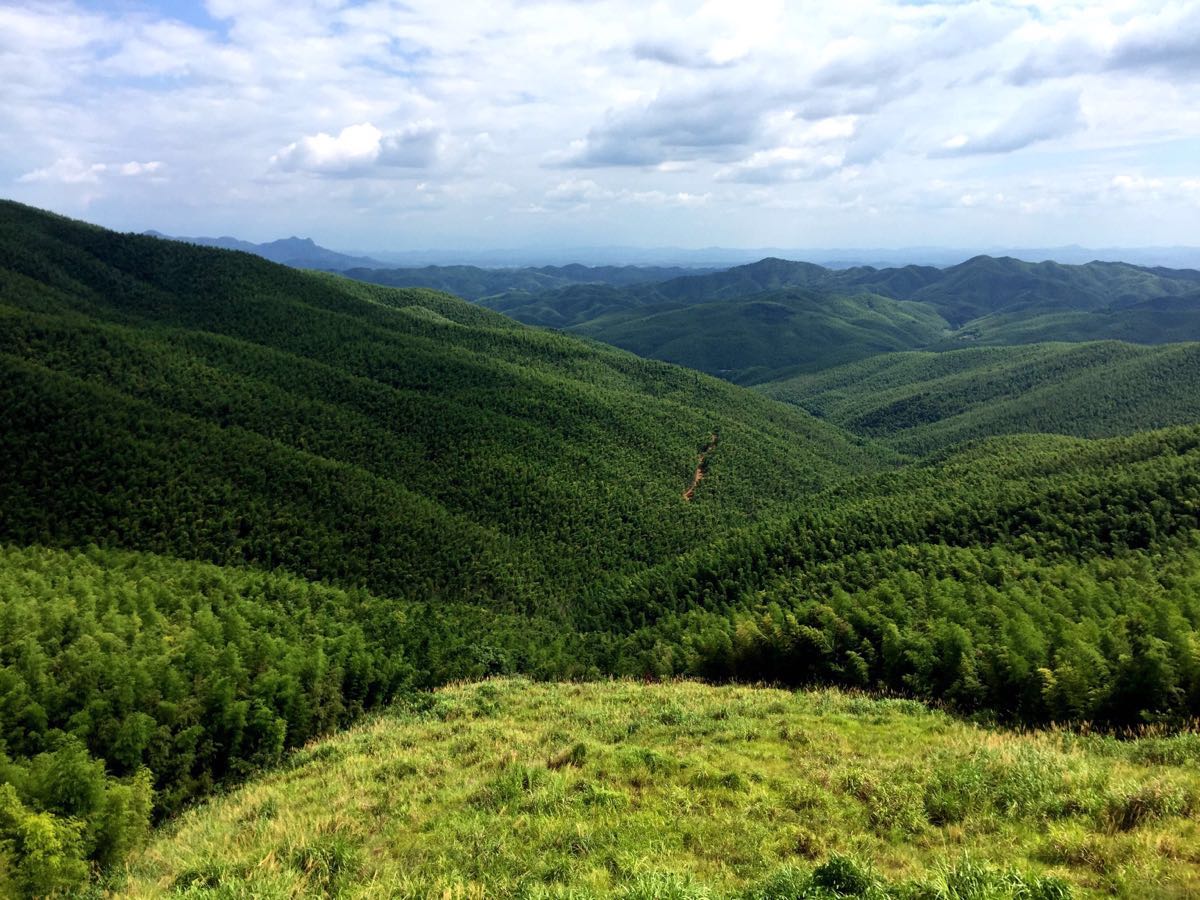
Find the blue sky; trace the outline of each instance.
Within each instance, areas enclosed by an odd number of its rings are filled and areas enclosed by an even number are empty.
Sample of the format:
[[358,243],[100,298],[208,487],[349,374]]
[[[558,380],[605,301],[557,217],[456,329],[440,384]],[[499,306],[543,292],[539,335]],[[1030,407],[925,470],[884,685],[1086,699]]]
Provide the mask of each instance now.
[[298,233],[335,247],[364,249],[542,247],[572,245],[843,247],[1200,244],[1200,3],[937,2],[638,2],[634,0],[440,0],[129,2],[41,2],[0,3],[0,194],[121,229],[265,239]]

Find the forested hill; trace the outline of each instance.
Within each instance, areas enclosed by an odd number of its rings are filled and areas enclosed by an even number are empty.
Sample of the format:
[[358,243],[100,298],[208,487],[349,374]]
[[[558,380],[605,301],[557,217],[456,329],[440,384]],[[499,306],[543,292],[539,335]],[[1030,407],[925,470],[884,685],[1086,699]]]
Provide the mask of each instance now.
[[[836,294],[871,293],[894,299],[927,303],[955,329],[974,319],[1005,312],[1074,312],[1125,308],[1160,298],[1187,297],[1200,292],[1200,271],[1142,267],[1118,262],[1093,262],[1082,265],[1064,265],[1053,262],[1030,263],[1011,258],[979,256],[946,268],[914,265],[882,269],[867,267],[831,269],[809,263],[771,258],[713,273],[686,275],[628,289],[643,305],[700,303],[743,298],[767,291],[798,287]],[[517,296],[488,299],[488,304],[501,305],[516,318],[523,319]],[[527,302],[555,305],[553,295],[527,298]]]
[[445,291],[472,301],[495,295],[516,292],[523,296],[578,285],[608,285],[618,287],[654,283],[688,275],[706,274],[712,270],[653,266],[588,266],[572,264],[563,266],[496,268],[483,268],[475,266],[429,266],[413,268],[351,267],[342,272],[349,277],[381,285],[399,287],[421,287]]
[[982,345],[1013,345],[1049,341],[1124,340],[1150,344],[1200,339],[1200,272],[1101,262],[1072,266],[981,256],[944,269],[929,267],[828,269],[808,263],[771,259],[718,272],[691,275],[640,285],[586,284],[539,290],[527,288],[481,298],[480,303],[525,322],[586,335],[651,358],[684,364],[738,383],[754,384],[783,379],[898,350],[943,351]]
[[[530,329],[467,302],[429,291],[388,289],[278,266],[248,255],[110,232],[6,202],[0,209],[0,349],[6,426],[0,438],[0,539],[56,545],[114,545],[218,562],[267,566],[416,599],[470,598],[528,608],[565,607],[599,575],[660,562],[844,476],[877,468],[879,461],[840,431],[797,410],[706,377],[572,338]],[[693,501],[683,500],[702,446],[720,436]]]
[[993,435],[1037,432],[1096,437],[1130,434],[1141,430],[1200,422],[1200,343],[1145,346],[1116,342],[1088,343],[1049,343],[1010,347],[977,347],[940,353],[920,352],[881,354],[862,361],[760,386],[764,393],[798,405],[820,417],[905,452],[920,455],[965,441]]
[[[276,265],[248,254],[107,231],[6,202],[0,216],[0,895],[78,895],[95,872],[114,869],[145,838],[150,822],[391,700],[449,680],[510,672],[549,678],[675,675],[844,685],[941,701],[954,711],[1028,723],[1084,719],[1105,726],[1177,726],[1199,715],[1200,425],[1095,441],[1046,435],[1001,436],[936,452],[918,461],[755,391],[568,335],[527,327],[476,304],[428,290],[394,289]],[[1154,384],[1193,365],[1188,347],[1155,353],[1100,344],[1084,386],[1130,371],[1147,381],[1122,429],[1155,422]],[[943,321],[923,305],[866,294],[844,312],[906,341]],[[979,377],[983,398],[947,374],[944,409],[981,417],[1023,371],[970,356],[960,366]],[[890,377],[884,364],[810,385],[825,414],[851,422],[876,413],[835,395],[840,384]],[[1027,362],[1047,378],[1078,359],[1047,348]],[[928,359],[904,356],[897,371],[919,385]],[[786,287],[799,312],[822,297]],[[174,886],[217,883],[191,869]],[[763,302],[763,320],[778,331],[777,308]]]
[[807,289],[787,288],[738,299],[720,300],[679,307],[656,307],[605,316],[571,329],[575,333],[590,336],[645,356],[695,368],[737,383],[753,384],[820,369],[885,352],[924,347],[946,339],[947,323],[926,304],[895,300],[875,295],[837,296]]
[[371,258],[344,254],[318,245],[310,238],[289,237],[264,243],[254,243],[227,236],[219,237],[173,237],[154,231],[146,231],[146,236],[177,240],[198,245],[246,252],[292,267],[338,271],[359,267],[372,267],[384,264]]

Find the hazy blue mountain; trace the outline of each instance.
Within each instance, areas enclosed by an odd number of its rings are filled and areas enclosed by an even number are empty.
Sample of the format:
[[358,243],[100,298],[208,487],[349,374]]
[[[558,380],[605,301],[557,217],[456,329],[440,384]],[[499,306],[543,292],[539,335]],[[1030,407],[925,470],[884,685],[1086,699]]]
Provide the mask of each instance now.
[[248,252],[272,261],[297,268],[319,269],[337,271],[358,267],[377,268],[385,264],[369,257],[344,254],[318,245],[310,238],[289,237],[259,244],[228,236],[216,237],[173,237],[152,230],[143,233],[149,236],[178,240],[198,245]]

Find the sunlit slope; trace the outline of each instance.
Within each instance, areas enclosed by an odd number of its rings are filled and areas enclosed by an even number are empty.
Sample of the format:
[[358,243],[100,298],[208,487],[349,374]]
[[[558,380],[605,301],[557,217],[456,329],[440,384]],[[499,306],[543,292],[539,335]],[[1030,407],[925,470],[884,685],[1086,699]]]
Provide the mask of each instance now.
[[1121,340],[1149,344],[1200,339],[1200,272],[1097,262],[1074,266],[981,256],[944,269],[928,267],[828,269],[808,263],[769,259],[723,271],[634,286],[588,285],[485,297],[480,302],[528,323],[578,331],[649,357],[679,362],[740,383],[760,383],[840,365],[886,352],[919,349],[941,351],[985,345],[1015,345],[1049,341]]
[[740,383],[755,383],[784,377],[795,372],[810,372],[884,352],[922,347],[945,337],[948,325],[930,306],[872,295],[840,296],[794,288],[720,300],[610,314],[575,326],[572,332],[593,337],[645,356],[681,364]]
[[1200,430],[1192,426],[1097,442],[1043,435],[981,441],[948,458],[840,488],[816,498],[793,516],[731,535],[636,578],[597,615],[597,621],[629,623],[633,632],[622,671],[762,679],[798,684],[827,683],[896,690],[946,702],[962,712],[984,710],[1016,723],[1082,720],[1127,726],[1149,721],[1184,724],[1200,713],[1200,629],[1198,529],[1200,522]]
[[1077,344],[1042,344],[1005,348],[974,348],[939,354],[918,352],[880,355],[865,361],[762,386],[763,393],[798,405],[821,418],[904,451],[919,454],[970,439],[1010,433],[1039,432],[1101,437],[1200,421],[1200,344],[1172,344],[1154,347],[1110,342]]
[[[0,209],[0,350],[6,420],[0,456],[0,538],[57,545],[106,544],[223,562],[284,567],[306,577],[363,584],[385,594],[563,606],[598,573],[635,569],[709,540],[714,530],[742,523],[878,462],[842,432],[799,411],[703,376],[567,337],[536,331],[455,298],[425,291],[388,289],[289,269],[243,254],[109,232],[6,202]],[[720,438],[694,502],[682,500],[702,447],[715,432]]]
[[1182,897],[1200,890],[1195,813],[1200,803],[1197,746],[1193,736],[1122,742],[1054,733],[1017,735],[974,728],[909,701],[881,701],[833,692],[794,693],[758,688],[713,688],[690,683],[547,685],[509,679],[443,689],[420,711],[397,712],[296,754],[284,769],[185,814],[134,860],[114,893],[130,897],[186,896],[521,897],[733,898],[924,897],[1049,898],[1105,896]]

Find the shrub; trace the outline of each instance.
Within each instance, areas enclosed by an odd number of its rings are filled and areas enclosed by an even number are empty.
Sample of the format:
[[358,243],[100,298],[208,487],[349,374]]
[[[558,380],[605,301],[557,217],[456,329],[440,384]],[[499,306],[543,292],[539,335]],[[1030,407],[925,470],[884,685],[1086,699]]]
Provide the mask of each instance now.
[[1146,822],[1173,816],[1187,815],[1196,805],[1196,798],[1182,786],[1161,779],[1149,783],[1124,787],[1109,796],[1103,816],[1106,825],[1112,830],[1129,831]]
[[869,867],[848,856],[834,854],[824,863],[812,872],[811,885],[828,890],[840,897],[857,897],[864,896],[877,886],[878,880]]

